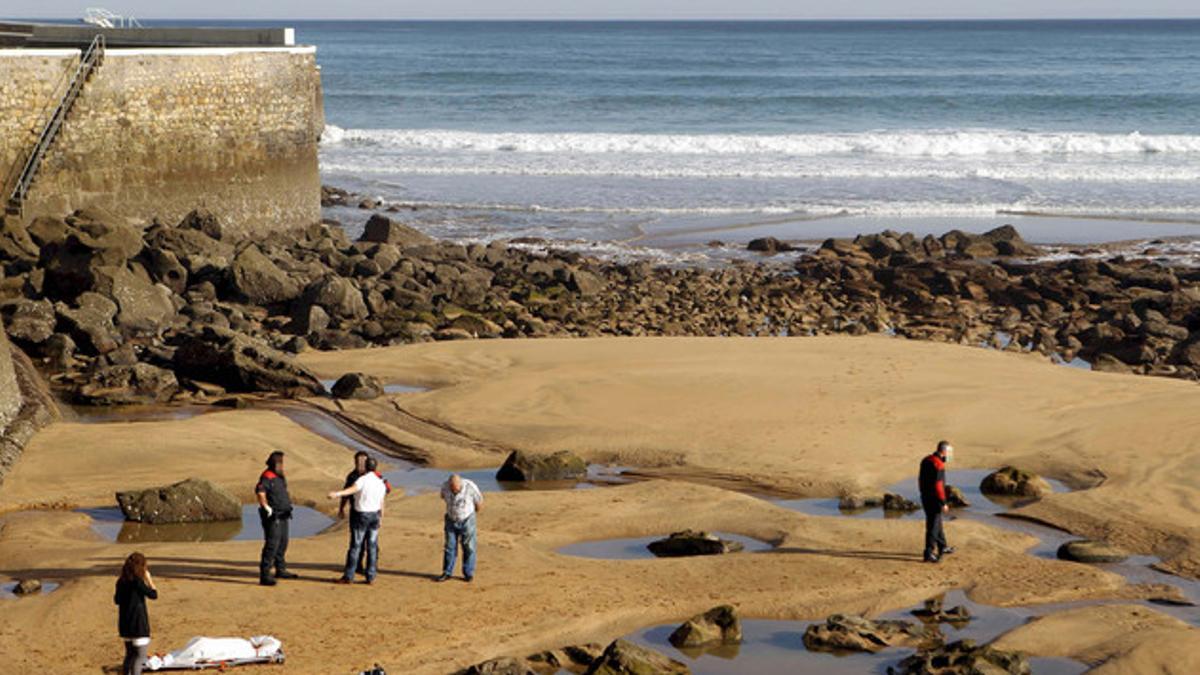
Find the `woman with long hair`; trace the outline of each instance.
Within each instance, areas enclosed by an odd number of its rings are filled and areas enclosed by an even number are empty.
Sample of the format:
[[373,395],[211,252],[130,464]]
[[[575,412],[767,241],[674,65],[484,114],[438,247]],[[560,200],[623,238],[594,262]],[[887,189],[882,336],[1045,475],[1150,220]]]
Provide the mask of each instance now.
[[145,599],[156,599],[158,594],[145,557],[141,552],[134,552],[127,557],[122,568],[120,576],[116,583],[114,601],[119,607],[119,634],[125,643],[125,656],[122,671],[123,675],[142,675],[150,641],[150,628]]

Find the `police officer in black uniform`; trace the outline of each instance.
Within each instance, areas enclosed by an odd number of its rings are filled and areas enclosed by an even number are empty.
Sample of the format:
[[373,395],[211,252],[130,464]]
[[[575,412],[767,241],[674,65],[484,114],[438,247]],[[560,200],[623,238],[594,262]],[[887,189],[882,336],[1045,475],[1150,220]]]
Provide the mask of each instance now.
[[[284,453],[280,451],[273,451],[266,461],[267,468],[261,475],[255,489],[264,536],[264,544],[262,550],[260,564],[260,584],[266,586],[274,586],[277,579],[295,579],[298,575],[287,571],[285,556],[289,538],[289,522],[292,516],[292,507],[284,473]],[[274,577],[270,574],[273,566],[275,572]]]

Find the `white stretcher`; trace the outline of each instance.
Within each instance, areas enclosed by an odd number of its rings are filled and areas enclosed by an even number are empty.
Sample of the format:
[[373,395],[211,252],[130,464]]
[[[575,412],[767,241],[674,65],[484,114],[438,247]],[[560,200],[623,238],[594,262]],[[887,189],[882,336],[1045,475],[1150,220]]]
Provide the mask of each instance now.
[[191,639],[184,648],[165,654],[156,654],[148,658],[145,667],[150,671],[221,669],[234,666],[270,663],[283,663],[285,658],[280,641],[272,636],[265,635],[248,638],[219,638],[197,637]]

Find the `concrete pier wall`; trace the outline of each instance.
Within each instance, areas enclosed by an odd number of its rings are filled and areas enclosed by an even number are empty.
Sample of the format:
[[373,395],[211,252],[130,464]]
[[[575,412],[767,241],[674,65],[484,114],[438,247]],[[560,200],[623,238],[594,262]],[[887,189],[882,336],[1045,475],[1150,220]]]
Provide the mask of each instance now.
[[[176,222],[192,209],[205,208],[217,215],[229,232],[247,234],[298,228],[320,220],[317,149],[324,122],[319,70],[312,47],[268,47],[264,48],[199,48],[111,49],[86,86],[39,170],[22,215],[27,220],[42,214],[59,216],[78,208],[89,208],[132,223]],[[78,49],[0,49],[0,170],[6,194],[81,57]]]

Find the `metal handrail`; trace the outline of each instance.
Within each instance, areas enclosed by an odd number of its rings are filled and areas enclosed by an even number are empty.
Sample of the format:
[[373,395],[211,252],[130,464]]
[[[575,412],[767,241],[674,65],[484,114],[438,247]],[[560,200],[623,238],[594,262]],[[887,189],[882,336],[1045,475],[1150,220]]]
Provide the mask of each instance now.
[[43,158],[53,141],[88,77],[103,58],[106,42],[103,34],[97,34],[81,58],[68,86],[40,135],[22,170],[10,196],[10,204],[20,208],[27,194]]

